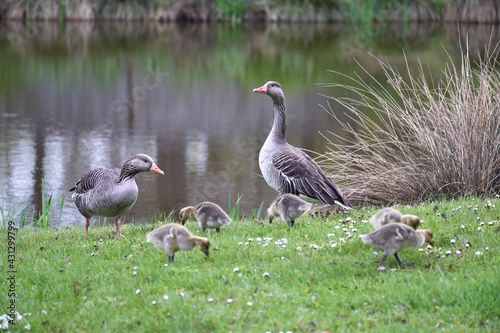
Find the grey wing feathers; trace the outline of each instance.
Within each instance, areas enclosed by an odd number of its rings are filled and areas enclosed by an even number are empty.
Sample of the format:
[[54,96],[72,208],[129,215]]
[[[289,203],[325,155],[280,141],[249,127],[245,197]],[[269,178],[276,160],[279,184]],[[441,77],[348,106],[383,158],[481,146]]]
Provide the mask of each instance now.
[[90,171],[86,174],[77,182],[75,187],[71,188],[69,192],[74,191],[79,194],[83,194],[96,187],[96,185],[100,183],[103,179],[108,177],[114,175],[118,174],[119,176],[120,169],[111,169],[99,168]]
[[176,226],[171,228],[170,237],[173,239],[187,239],[191,237],[192,236],[188,229],[185,228],[181,226],[176,225]]
[[396,226],[398,226],[396,229],[396,234],[395,239],[400,241],[403,240],[408,239],[413,231],[411,228],[403,224],[399,225]]
[[397,242],[399,243],[409,238],[412,231],[411,228],[403,224],[389,224],[367,235],[371,240],[375,244],[383,245],[388,242]]
[[295,148],[293,149],[283,149],[273,153],[272,158],[273,165],[278,169],[283,176],[284,182],[282,189],[282,193],[289,193],[297,195],[301,194],[313,198],[315,198],[329,204],[333,204],[337,201],[346,206],[352,208],[352,205],[342,196],[341,192],[334,182],[329,178],[325,174],[313,159],[302,151]]
[[205,203],[201,203],[203,204],[198,205],[196,211],[197,214],[203,214],[210,210],[211,207]]

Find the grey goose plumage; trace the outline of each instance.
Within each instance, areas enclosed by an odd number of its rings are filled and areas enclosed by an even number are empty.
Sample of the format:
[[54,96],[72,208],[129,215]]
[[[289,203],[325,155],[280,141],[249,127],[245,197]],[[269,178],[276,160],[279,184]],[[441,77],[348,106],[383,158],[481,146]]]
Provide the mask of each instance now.
[[253,92],[266,94],[272,98],[274,111],[274,118],[272,128],[259,154],[259,165],[264,178],[268,184],[280,194],[290,193],[296,195],[309,202],[316,202],[329,204],[333,205],[335,203],[345,208],[350,209],[354,207],[345,199],[337,186],[323,171],[319,166],[311,157],[301,150],[287,143],[286,138],[285,107],[285,100],[283,90],[280,84],[274,81],[270,81],[261,87],[254,89]]
[[402,223],[390,223],[366,235],[359,235],[363,243],[368,244],[377,249],[383,250],[383,257],[378,266],[378,270],[385,270],[384,263],[388,256],[394,255],[399,265],[402,267],[403,263],[399,258],[398,253],[407,247],[416,247],[421,246],[425,241],[433,246],[433,235],[432,231],[428,229],[420,230],[415,230],[411,227]]
[[279,217],[288,224],[288,228],[290,228],[294,225],[295,219],[299,218],[308,212],[312,208],[312,203],[309,203],[299,198],[298,196],[290,194],[284,194],[276,197],[269,207],[267,211],[269,222],[272,223],[273,219]]
[[175,251],[176,252],[180,250],[189,251],[195,248],[197,248],[209,257],[210,242],[208,238],[193,236],[187,228],[178,224],[172,223],[160,227],[152,231],[146,235],[146,240],[159,248],[164,250],[168,257],[170,263],[174,262]]
[[98,168],[90,171],[82,177],[70,191],[75,191],[72,197],[75,199],[75,204],[82,215],[86,218],[85,231],[85,237],[88,237],[88,228],[91,216],[112,217],[116,217],[116,232],[115,237],[118,238],[121,219],[134,205],[138,196],[138,188],[135,179],[137,173],[150,171],[155,173],[164,174],[156,165],[150,156],[143,154],[138,154],[126,162],[121,169],[117,168],[110,169],[106,168]]
[[189,206],[185,207],[180,210],[180,216],[183,226],[188,220],[197,221],[199,225],[203,232],[208,228],[212,229],[216,229],[216,232],[220,232],[220,227],[224,225],[229,225],[232,221],[229,215],[218,205],[209,201],[200,203],[195,206]]
[[403,223],[411,227],[416,230],[421,224],[421,222],[418,216],[408,214],[404,215],[397,210],[391,207],[387,207],[380,210],[369,219],[369,221],[376,230],[379,229],[385,225],[392,223]]

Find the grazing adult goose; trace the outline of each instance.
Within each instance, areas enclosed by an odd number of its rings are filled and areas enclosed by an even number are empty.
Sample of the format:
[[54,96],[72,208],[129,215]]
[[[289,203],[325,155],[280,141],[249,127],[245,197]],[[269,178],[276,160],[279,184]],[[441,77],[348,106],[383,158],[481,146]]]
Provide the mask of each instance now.
[[285,134],[286,130],[285,117],[285,100],[283,91],[281,85],[277,82],[273,81],[269,81],[261,87],[254,89],[253,92],[266,94],[272,98],[274,110],[274,118],[272,128],[266,140],[259,153],[259,166],[264,178],[268,184],[280,194],[290,193],[296,195],[309,202],[324,203],[333,205],[335,203],[344,208],[351,209],[352,205],[342,196],[341,192],[335,183],[329,178],[325,174],[316,162],[308,155],[301,150],[287,143]]
[[125,215],[134,205],[138,196],[138,188],[135,179],[136,173],[150,171],[164,175],[163,171],[157,167],[153,160],[150,156],[143,154],[138,154],[126,162],[121,169],[117,168],[110,169],[106,168],[98,168],[90,171],[82,177],[70,191],[75,191],[72,197],[75,199],[75,204],[82,215],[86,218],[85,231],[85,237],[88,237],[88,228],[90,224],[90,218],[93,216],[110,217],[116,217],[116,231],[115,238],[119,238],[119,230],[121,222],[121,217]]
[[220,226],[231,224],[232,220],[229,216],[221,207],[214,203],[210,202],[203,202],[193,206],[187,206],[180,210],[180,215],[183,226],[188,220],[197,221],[199,225],[203,232],[208,228],[214,229],[218,232],[220,232]]
[[414,215],[402,215],[398,210],[388,207],[390,208],[384,208],[380,210],[369,219],[369,221],[376,230],[377,230],[386,225],[390,223],[403,223],[411,227],[416,230],[421,224],[419,217]]
[[400,267],[403,267],[403,263],[397,254],[406,247],[420,247],[425,241],[433,246],[433,235],[432,231],[427,229],[421,230],[416,230],[402,223],[391,223],[366,235],[359,235],[363,243],[368,244],[378,249],[383,250],[383,257],[378,267],[379,270],[385,270],[384,263],[388,256],[394,254],[395,257]]
[[309,203],[301,199],[297,196],[290,194],[285,194],[277,196],[270,206],[267,211],[270,224],[274,218],[279,217],[288,224],[289,229],[294,225],[295,219],[299,218],[310,210],[312,206],[312,203]]
[[194,248],[198,249],[209,257],[210,242],[208,238],[193,236],[186,227],[177,224],[171,223],[160,227],[151,232],[146,235],[146,240],[159,248],[164,250],[168,257],[170,264],[174,261],[175,252],[180,250],[189,251]]

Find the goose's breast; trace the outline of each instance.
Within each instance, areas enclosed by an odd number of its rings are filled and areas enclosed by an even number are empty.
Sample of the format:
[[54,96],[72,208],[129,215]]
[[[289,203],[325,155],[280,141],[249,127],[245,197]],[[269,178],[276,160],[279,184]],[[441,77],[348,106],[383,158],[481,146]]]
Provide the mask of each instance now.
[[270,187],[281,193],[281,189],[283,186],[283,181],[282,176],[278,169],[276,168],[271,159],[267,159],[260,162],[259,164],[261,172],[265,180]]
[[117,184],[107,191],[106,192],[103,208],[106,212],[101,216],[106,216],[110,217],[117,216],[125,214],[132,208],[136,201],[138,196],[138,188],[136,182],[129,182],[131,183]]

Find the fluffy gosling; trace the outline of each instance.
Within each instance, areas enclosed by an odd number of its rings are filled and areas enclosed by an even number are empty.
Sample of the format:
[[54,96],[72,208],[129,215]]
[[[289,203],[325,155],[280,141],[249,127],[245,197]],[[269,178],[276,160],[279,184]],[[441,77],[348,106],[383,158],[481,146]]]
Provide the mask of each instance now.
[[414,215],[412,215],[406,214],[408,215],[403,215],[400,219],[400,223],[406,224],[407,225],[411,227],[412,229],[417,230],[417,228],[421,226],[421,222],[418,216]]
[[191,206],[185,207],[180,210],[180,216],[183,226],[188,220],[197,221],[199,225],[203,232],[208,228],[214,229],[218,232],[220,232],[220,227],[224,225],[228,225],[233,221],[229,216],[221,207],[214,203],[210,202],[202,202],[195,206]]
[[146,235],[146,240],[161,249],[163,249],[168,257],[169,263],[174,262],[174,253],[180,250],[189,251],[195,248],[197,248],[209,257],[210,242],[208,238],[193,236],[186,227],[174,223],[169,223],[150,232]]
[[386,225],[392,223],[403,223],[411,227],[415,230],[421,225],[419,217],[414,215],[402,215],[400,212],[393,208],[385,208],[380,210],[369,219],[369,221],[376,230],[377,230]]
[[295,195],[289,194],[284,194],[276,197],[270,206],[267,211],[269,221],[271,224],[274,218],[279,217],[288,224],[288,228],[290,228],[294,225],[295,219],[299,218],[308,212],[311,208],[312,204],[305,201]]
[[397,254],[406,247],[420,247],[425,241],[433,246],[433,235],[432,231],[428,229],[422,230],[416,230],[402,223],[391,223],[366,235],[359,235],[363,243],[368,244],[378,249],[383,250],[383,257],[378,267],[379,270],[383,270],[387,269],[383,265],[388,256],[394,254],[395,257],[400,267],[403,267],[403,263]]

